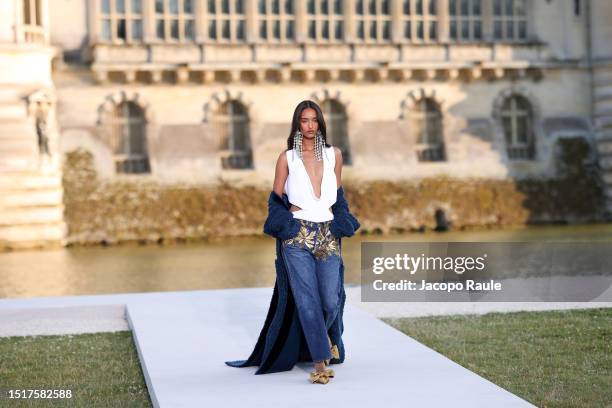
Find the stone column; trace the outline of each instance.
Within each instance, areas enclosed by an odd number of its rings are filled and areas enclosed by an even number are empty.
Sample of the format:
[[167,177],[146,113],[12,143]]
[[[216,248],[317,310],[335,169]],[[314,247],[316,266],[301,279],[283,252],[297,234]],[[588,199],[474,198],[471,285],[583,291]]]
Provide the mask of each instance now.
[[196,39],[196,43],[202,43],[206,41],[207,35],[207,20],[205,17],[207,14],[207,4],[206,0],[196,0],[195,9]]
[[50,41],[50,35],[49,12],[49,7],[48,0],[42,0],[39,4],[41,8],[40,13],[42,21],[41,22],[44,32],[44,43],[49,45]]
[[[200,62],[203,63],[207,61],[207,54],[206,49],[211,40],[210,41],[209,34],[209,10],[207,0],[197,0],[198,2],[197,14],[198,14],[197,18],[200,23],[197,28],[197,32],[196,36],[199,38],[198,42],[200,42]],[[208,74],[210,75],[209,71],[204,71],[202,75],[202,81],[206,80]]]
[[398,43],[402,42],[403,38],[402,13],[402,0],[394,0],[391,5],[392,9],[391,10],[392,36],[392,43]]
[[99,1],[95,0],[88,0],[88,9],[89,30],[88,35],[90,44],[95,44],[99,42],[101,29],[99,14],[101,13]]
[[[6,2],[2,5],[4,13],[0,14],[2,19],[2,23],[9,27],[12,25],[14,26],[14,42],[18,43],[23,41],[23,36],[21,27],[23,22],[23,6],[21,2],[24,0],[20,0],[13,2]],[[14,19],[13,21],[5,21],[5,19],[10,18],[11,14],[11,10]],[[11,7],[15,8],[12,11]]]
[[[298,1],[295,5],[296,7],[294,11],[295,13],[295,17],[296,39],[297,43],[302,43],[306,42],[308,33],[307,32],[307,7],[306,1]],[[329,7],[333,7],[332,1],[330,2]]]
[[449,15],[448,0],[430,0],[433,1],[437,1],[436,7],[437,9],[437,15],[438,41],[444,43],[449,42]]
[[256,43],[258,39],[258,17],[257,0],[246,0],[245,8],[246,16],[246,39],[248,43]]
[[[246,34],[245,38],[250,46],[251,56],[251,62],[257,62],[258,58],[258,44],[259,40],[258,35],[258,17],[257,0],[246,0],[245,9],[246,17],[245,15]],[[264,71],[255,70],[255,76],[257,82],[263,77]]]
[[[535,6],[533,2],[526,2],[526,14],[527,32],[526,32],[528,40],[537,40],[537,32],[535,28],[536,24],[536,17],[535,12],[536,14]],[[515,32],[515,36],[518,36],[518,27],[516,27]],[[567,6],[563,4],[558,7],[563,7]],[[591,0],[586,0],[589,1]]]
[[355,14],[355,0],[345,0],[344,5],[345,3],[345,8],[344,12],[345,18],[345,38],[347,42],[351,43],[355,41],[356,37]]
[[482,41],[489,42],[493,40],[493,3],[489,1],[481,1],[482,25]]

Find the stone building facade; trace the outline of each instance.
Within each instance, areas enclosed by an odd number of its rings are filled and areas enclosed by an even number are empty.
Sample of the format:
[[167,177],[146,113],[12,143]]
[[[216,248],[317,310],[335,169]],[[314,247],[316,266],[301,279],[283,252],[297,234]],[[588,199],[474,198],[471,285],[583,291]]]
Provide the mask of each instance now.
[[[603,0],[56,0],[11,0],[14,10],[36,9],[42,16],[46,48],[57,50],[49,66],[59,132],[59,155],[81,148],[92,153],[98,175],[112,181],[211,184],[221,180],[270,188],[277,156],[285,148],[294,107],[303,99],[313,99],[322,106],[328,125],[328,140],[343,150],[345,180],[415,180],[443,174],[456,178],[519,179],[555,177],[558,166],[558,140],[566,138],[582,138],[591,148],[585,166],[596,166],[608,197],[607,210],[612,211],[612,28],[612,2]],[[5,47],[23,48],[18,40],[18,23],[4,34]]]
[[57,49],[50,46],[49,11],[47,1],[0,1],[0,248],[7,246],[12,247],[63,243],[67,230],[63,215],[63,194],[61,174],[61,159],[59,151],[59,125],[57,121],[57,95],[51,74],[51,60],[57,57]]

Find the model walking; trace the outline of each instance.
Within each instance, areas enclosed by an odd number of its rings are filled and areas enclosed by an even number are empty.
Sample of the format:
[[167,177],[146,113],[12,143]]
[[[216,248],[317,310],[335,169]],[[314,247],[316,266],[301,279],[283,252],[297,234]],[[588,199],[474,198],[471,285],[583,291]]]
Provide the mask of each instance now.
[[277,162],[273,190],[281,197],[285,191],[291,204],[290,210],[300,223],[298,236],[283,241],[286,266],[299,317],[315,368],[310,377],[312,382],[326,383],[335,375],[334,370],[324,368],[332,357],[338,358],[337,347],[333,347],[327,333],[338,311],[339,303],[339,277],[340,253],[338,241],[330,232],[329,225],[334,216],[330,208],[336,201],[336,190],[341,184],[342,155],[339,149],[331,146],[326,142],[325,125],[320,108],[314,102],[304,101],[295,108],[298,120],[297,129],[293,129],[288,139],[288,148],[279,155]]
[[226,361],[227,365],[235,367],[260,366],[256,374],[290,370],[297,361],[312,361],[315,369],[308,375],[311,383],[326,384],[336,373],[326,365],[342,363],[345,357],[345,350],[341,337],[343,330],[342,314],[346,297],[344,290],[344,265],[341,255],[341,237],[351,237],[360,226],[356,218],[349,212],[341,182],[342,160],[341,150],[327,143],[325,122],[320,108],[315,102],[307,100],[299,103],[294,112],[287,147],[277,158],[273,188],[268,203],[268,217],[264,225],[264,232],[277,238],[276,261],[277,278],[270,307],[256,346],[248,360]]

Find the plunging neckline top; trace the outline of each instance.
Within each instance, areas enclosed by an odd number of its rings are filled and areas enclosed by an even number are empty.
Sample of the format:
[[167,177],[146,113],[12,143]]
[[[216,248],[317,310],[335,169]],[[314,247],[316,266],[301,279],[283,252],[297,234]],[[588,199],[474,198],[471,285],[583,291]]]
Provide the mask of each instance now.
[[313,198],[318,201],[321,199],[323,192],[323,184],[325,180],[325,176],[326,172],[324,160],[322,164],[323,166],[323,173],[320,185],[320,195],[321,196],[317,197],[316,196],[314,188],[314,184],[312,181],[312,179],[308,173],[308,172],[303,161],[303,159],[298,160],[301,162],[302,166],[301,166],[305,173],[308,178],[311,192],[312,192]]
[[292,213],[293,217],[316,222],[328,221],[333,219],[333,214],[329,208],[335,203],[337,196],[337,182],[334,169],[335,165],[335,157],[333,145],[323,149],[323,173],[320,184],[320,196],[316,197],[314,184],[308,172],[304,163],[295,150],[286,150],[289,174],[285,183],[285,187],[290,203],[301,209]]

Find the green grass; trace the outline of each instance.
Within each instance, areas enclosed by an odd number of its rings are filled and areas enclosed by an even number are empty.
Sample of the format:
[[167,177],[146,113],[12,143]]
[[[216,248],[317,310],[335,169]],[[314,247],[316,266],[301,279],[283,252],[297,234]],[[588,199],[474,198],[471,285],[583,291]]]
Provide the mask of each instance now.
[[535,312],[492,313],[477,315],[390,319],[382,320],[479,375],[539,407],[612,407],[612,308]]
[[[534,312],[492,313],[484,315],[390,319],[383,320],[424,344],[443,354],[465,367],[539,407],[612,407],[612,308],[600,309]],[[37,336],[0,338],[0,388],[5,394],[7,389],[72,389],[73,397],[67,405],[67,400],[11,400],[0,398],[0,407],[31,406],[139,407],[152,407],[130,331],[88,334],[66,336]]]
[[[136,349],[130,331],[121,332],[55,336],[36,336],[0,338],[0,388],[4,394],[0,401],[1,407],[32,406],[128,407],[152,407],[141,369]],[[7,389],[72,389],[72,399],[49,399],[11,400],[6,398]]]

